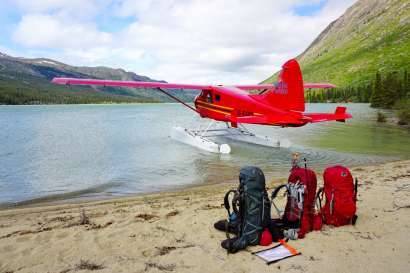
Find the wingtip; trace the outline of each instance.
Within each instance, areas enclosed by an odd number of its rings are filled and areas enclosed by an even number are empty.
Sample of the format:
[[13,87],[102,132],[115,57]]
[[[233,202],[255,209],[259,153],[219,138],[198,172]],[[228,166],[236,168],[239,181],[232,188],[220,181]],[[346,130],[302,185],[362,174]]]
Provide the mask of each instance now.
[[317,88],[326,89],[333,88],[337,88],[337,86],[333,84],[329,83],[304,83],[303,85],[305,89]]
[[64,78],[60,78],[56,77],[52,79],[51,82],[51,83],[55,84],[59,84],[63,85],[68,83],[68,81]]

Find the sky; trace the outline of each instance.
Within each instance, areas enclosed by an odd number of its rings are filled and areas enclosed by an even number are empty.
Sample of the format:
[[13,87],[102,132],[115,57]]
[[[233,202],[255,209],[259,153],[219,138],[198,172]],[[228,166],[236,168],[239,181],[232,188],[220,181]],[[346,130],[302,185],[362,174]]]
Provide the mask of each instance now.
[[302,53],[324,28],[343,13],[355,0],[171,0],[0,0],[0,52],[19,57],[46,57],[77,66],[106,66],[125,69],[155,79],[178,83],[219,84],[250,84],[260,82],[278,70],[285,61]]

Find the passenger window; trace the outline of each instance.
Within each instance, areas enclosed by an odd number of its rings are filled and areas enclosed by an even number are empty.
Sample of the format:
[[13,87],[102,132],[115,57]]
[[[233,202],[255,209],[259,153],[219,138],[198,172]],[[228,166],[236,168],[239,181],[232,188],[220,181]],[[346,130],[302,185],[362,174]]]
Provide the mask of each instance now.
[[212,95],[209,91],[206,98],[206,99],[208,103],[213,103]]
[[221,95],[217,94],[215,96],[215,101],[218,102],[220,101],[220,96]]

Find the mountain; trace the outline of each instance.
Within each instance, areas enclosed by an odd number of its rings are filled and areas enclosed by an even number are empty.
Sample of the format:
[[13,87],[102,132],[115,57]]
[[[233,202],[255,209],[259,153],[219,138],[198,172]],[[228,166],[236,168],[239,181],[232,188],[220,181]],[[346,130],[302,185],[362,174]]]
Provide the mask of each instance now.
[[[326,28],[297,59],[300,63],[304,80],[310,82],[331,82],[341,87],[356,86],[362,86],[373,80],[377,71],[382,74],[386,74],[395,71],[405,70],[410,71],[410,1],[406,0],[359,0],[353,5],[340,17],[330,24]],[[277,80],[277,73],[276,73],[263,82],[272,82]]]
[[[151,89],[137,89],[117,87],[64,86],[55,85],[50,83],[50,80],[55,77],[70,77],[121,80],[138,81],[158,81],[145,76],[141,76],[132,72],[128,72],[122,69],[115,69],[107,67],[82,67],[72,66],[46,58],[37,58],[33,59],[12,57],[6,54],[0,52],[0,104],[15,104],[82,103],[128,102],[167,102],[171,99],[161,93]],[[197,91],[185,91],[173,90],[170,92],[185,101],[191,101],[197,93]]]

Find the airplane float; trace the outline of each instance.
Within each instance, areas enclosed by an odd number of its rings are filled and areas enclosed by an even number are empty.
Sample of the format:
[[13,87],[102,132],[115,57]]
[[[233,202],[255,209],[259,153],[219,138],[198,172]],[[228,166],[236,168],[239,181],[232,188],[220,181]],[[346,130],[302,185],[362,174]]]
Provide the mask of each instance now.
[[[302,74],[298,62],[292,58],[283,65],[277,82],[272,84],[242,85],[227,86],[219,85],[176,84],[170,83],[90,79],[70,78],[55,78],[51,81],[56,84],[69,85],[89,85],[146,88],[155,88],[198,114],[203,118],[208,118],[212,120],[204,130],[199,128],[195,130],[175,126],[171,136],[175,139],[210,152],[221,153],[230,153],[232,148],[227,144],[218,144],[210,138],[220,136],[239,141],[271,147],[290,147],[290,142],[286,140],[280,140],[264,136],[256,135],[245,128],[242,124],[253,124],[286,127],[299,127],[311,123],[330,121],[336,121],[343,122],[353,116],[346,112],[346,107],[337,107],[334,113],[305,113],[304,88],[334,88],[335,85],[324,83],[303,83]],[[178,89],[201,90],[200,94],[194,99],[194,107],[184,102],[168,92],[167,89]],[[212,128],[215,121],[226,122],[226,128]],[[250,90],[257,90],[257,93],[249,93]]]

